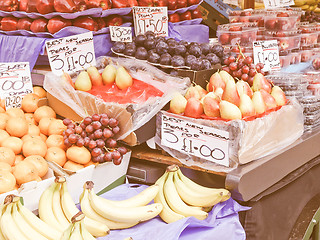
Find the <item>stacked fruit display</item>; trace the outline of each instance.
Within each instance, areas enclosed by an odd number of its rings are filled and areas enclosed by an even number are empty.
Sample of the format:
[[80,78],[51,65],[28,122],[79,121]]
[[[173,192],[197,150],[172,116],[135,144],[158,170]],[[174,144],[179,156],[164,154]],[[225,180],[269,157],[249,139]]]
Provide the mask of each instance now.
[[102,18],[100,17],[83,16],[73,19],[66,19],[59,16],[52,17],[51,19],[47,19],[43,17],[35,19],[29,18],[30,17],[19,18],[11,16],[0,17],[0,30],[4,31],[8,31],[23,30],[30,31],[34,33],[41,33],[48,32],[54,34],[64,28],[72,26],[81,28],[86,29],[90,31],[96,32],[107,27],[112,26],[119,26],[123,24],[124,20],[122,16],[116,15],[110,15],[107,17]]
[[146,60],[152,64],[159,64],[164,67],[185,68],[198,71],[206,69],[210,69],[215,65],[220,63],[224,55],[224,48],[220,45],[210,45],[206,42],[201,44],[194,42],[189,43],[183,40],[177,41],[172,38],[165,39],[164,37],[157,37],[151,32],[147,32],[143,35],[138,35],[132,43],[116,42],[112,48],[113,52],[120,55],[132,57],[142,60]]
[[189,10],[182,13],[180,13],[176,12],[168,15],[169,19],[168,21],[174,23],[189,20],[200,18],[202,18],[202,15],[199,9],[197,8],[193,10]]
[[223,70],[213,74],[207,86],[207,91],[198,85],[190,87],[185,95],[178,94],[170,101],[170,111],[177,114],[182,114],[188,117],[197,118],[222,119],[224,120],[243,119],[249,120],[261,116],[271,111],[276,110],[287,103],[285,95],[280,87],[271,85],[261,73],[257,73],[253,79],[252,87],[246,82],[242,80],[235,81],[235,80],[230,74]]
[[127,149],[122,146],[118,147],[117,141],[113,138],[120,130],[118,122],[115,118],[109,118],[107,114],[103,113],[104,114],[94,114],[85,118],[79,123],[74,122],[67,118],[63,120],[63,124],[68,128],[63,133],[64,143],[67,148],[66,154],[69,160],[77,162],[84,160],[84,164],[88,163],[88,159],[95,163],[113,162],[116,165],[120,165],[123,155],[127,153]]
[[212,188],[208,188],[200,185],[187,178],[175,164],[167,168],[167,170],[156,182],[159,186],[159,191],[154,201],[163,205],[163,209],[159,215],[164,222],[171,223],[187,217],[192,216],[200,220],[203,220],[207,218],[208,214],[207,212],[211,210],[213,206],[221,202],[223,202],[229,199],[231,195],[229,191],[225,189]]

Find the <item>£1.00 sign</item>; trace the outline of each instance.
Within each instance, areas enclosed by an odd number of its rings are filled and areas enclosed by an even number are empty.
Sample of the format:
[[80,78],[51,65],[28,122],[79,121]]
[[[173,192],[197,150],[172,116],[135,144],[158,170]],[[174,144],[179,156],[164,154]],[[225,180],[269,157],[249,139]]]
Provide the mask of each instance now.
[[72,73],[81,70],[85,69],[96,64],[92,32],[85,33],[68,37],[46,41],[46,48],[52,72],[60,76],[63,72]]
[[13,108],[21,107],[21,103],[23,96],[29,93],[33,93],[33,88],[30,71],[29,62],[13,62],[11,63],[0,63],[0,94],[1,98],[5,99],[5,105],[6,109]]
[[229,156],[228,152],[229,146],[229,132],[194,123],[182,117],[170,113],[162,112],[161,135],[161,143],[162,145],[188,155],[192,155],[221,165],[229,167]]

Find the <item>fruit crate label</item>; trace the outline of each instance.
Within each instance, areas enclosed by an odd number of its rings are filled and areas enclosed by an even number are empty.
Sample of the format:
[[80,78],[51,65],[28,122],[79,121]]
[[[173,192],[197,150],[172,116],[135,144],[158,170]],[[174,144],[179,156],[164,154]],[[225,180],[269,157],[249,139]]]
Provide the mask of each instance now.
[[143,34],[148,31],[152,31],[153,32],[158,36],[168,36],[168,16],[167,7],[133,7],[133,11],[134,27],[135,35]]
[[92,32],[88,32],[82,34],[46,41],[46,49],[48,56],[52,72],[60,76],[65,72],[70,73],[85,69],[91,66],[95,66],[96,62],[93,41],[93,36]]
[[266,41],[257,41],[253,42],[254,63],[254,64],[263,63],[264,65],[263,71],[269,71],[278,70],[282,67],[280,65],[279,50],[277,40],[270,40]]
[[229,156],[228,152],[229,146],[229,132],[198,124],[192,122],[173,114],[163,112],[162,118],[161,131],[161,144],[172,149],[174,149],[182,153],[195,156],[224,166],[229,167]]
[[0,80],[1,88],[0,90],[1,98],[5,100],[5,105],[6,109],[13,108],[21,107],[21,103],[23,96],[33,92],[33,88],[31,76],[29,62],[12,62],[10,63],[0,63]]
[[130,27],[111,26],[110,26],[110,30],[111,40],[113,41],[128,42],[132,42],[132,28]]

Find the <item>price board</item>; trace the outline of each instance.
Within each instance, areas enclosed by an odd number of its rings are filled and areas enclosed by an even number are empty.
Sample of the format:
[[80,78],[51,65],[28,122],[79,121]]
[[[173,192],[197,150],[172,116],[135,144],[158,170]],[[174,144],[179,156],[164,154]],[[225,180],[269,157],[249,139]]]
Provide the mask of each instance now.
[[64,72],[71,73],[80,70],[85,69],[96,64],[92,32],[85,33],[68,37],[46,41],[46,48],[52,72],[60,76]]
[[162,145],[186,154],[191,155],[225,166],[229,167],[229,156],[228,152],[229,146],[229,132],[198,124],[195,123],[173,114],[163,112],[162,118],[161,131],[161,143]]
[[1,98],[5,99],[5,105],[6,109],[13,108],[21,107],[21,102],[24,96],[28,94],[33,92],[33,88],[29,64],[28,62],[14,62],[10,63],[0,63],[0,94]]
[[257,41],[253,42],[254,63],[256,64],[259,63],[263,63],[264,65],[263,71],[267,71],[278,70],[282,67],[280,65],[279,50],[277,40],[269,40],[267,41]]
[[130,27],[113,26],[109,26],[110,30],[110,34],[112,42],[113,41],[128,42],[132,42],[132,28]]
[[275,8],[284,7],[286,7],[290,6],[295,5],[294,0],[264,0],[264,4],[266,9]]
[[153,32],[158,36],[168,36],[168,16],[167,7],[133,7],[133,15],[134,25],[135,35],[143,34],[148,31],[152,31]]

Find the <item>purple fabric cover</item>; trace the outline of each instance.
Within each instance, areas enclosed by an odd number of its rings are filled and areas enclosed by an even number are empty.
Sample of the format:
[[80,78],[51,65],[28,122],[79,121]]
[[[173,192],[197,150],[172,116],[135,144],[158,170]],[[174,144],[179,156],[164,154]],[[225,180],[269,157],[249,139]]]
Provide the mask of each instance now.
[[197,25],[201,23],[203,19],[204,18],[195,18],[197,19],[186,20],[174,23],[172,23],[174,26],[179,25]]
[[[189,217],[170,224],[165,223],[158,217],[139,224],[129,229],[117,230],[112,230],[110,234],[104,237],[97,238],[100,240],[116,240],[123,239],[127,237],[131,237],[135,240],[183,240],[219,240],[224,239],[241,240],[245,240],[246,238],[245,232],[239,220],[238,212],[247,210],[251,208],[242,206],[232,199],[216,205],[209,214],[208,218],[202,221],[199,220],[193,217]],[[122,200],[133,196],[148,187],[145,185],[127,184],[123,184],[101,195],[103,197],[114,200]]]
[[200,43],[209,42],[209,27],[205,25],[201,24],[189,25],[178,25],[169,22],[168,29],[169,27],[169,37],[175,38],[177,40],[185,40],[189,42],[196,42]]

